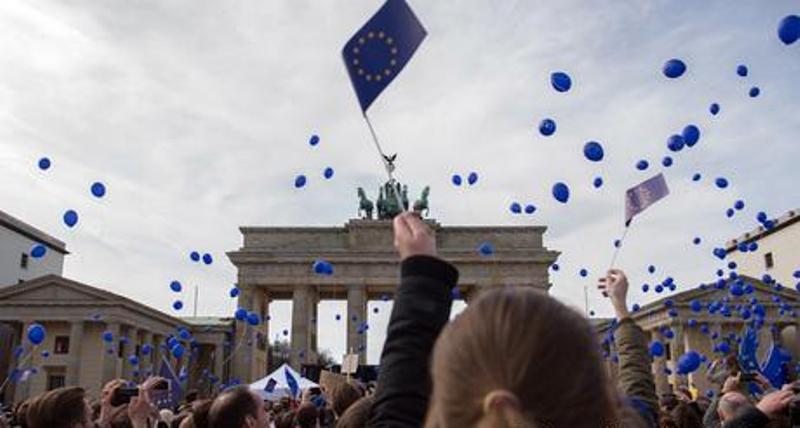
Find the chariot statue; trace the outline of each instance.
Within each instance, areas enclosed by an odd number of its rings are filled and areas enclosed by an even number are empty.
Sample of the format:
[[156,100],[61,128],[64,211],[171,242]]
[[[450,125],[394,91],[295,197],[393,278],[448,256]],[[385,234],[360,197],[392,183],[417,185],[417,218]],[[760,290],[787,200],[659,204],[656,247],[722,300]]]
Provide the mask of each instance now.
[[426,216],[429,214],[428,197],[431,190],[428,185],[423,190],[420,198],[411,205],[408,195],[408,185],[403,185],[392,179],[383,184],[379,189],[378,197],[375,203],[368,199],[363,188],[359,187],[357,191],[359,199],[358,216],[363,219],[373,219],[374,210],[377,209],[377,220],[383,220],[393,219],[397,215],[411,207],[416,211]]

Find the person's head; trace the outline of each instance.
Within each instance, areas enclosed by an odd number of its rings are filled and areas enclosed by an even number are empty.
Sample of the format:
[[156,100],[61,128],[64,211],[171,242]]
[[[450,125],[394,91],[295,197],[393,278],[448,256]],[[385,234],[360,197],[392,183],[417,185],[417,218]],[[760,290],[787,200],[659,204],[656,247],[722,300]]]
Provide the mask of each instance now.
[[496,427],[528,425],[579,427],[609,424],[618,420],[619,397],[612,390],[599,354],[599,347],[590,324],[582,315],[543,293],[531,288],[510,286],[494,288],[483,292],[454,321],[447,325],[436,342],[432,363],[433,392],[425,426],[442,428],[467,426]]
[[192,389],[187,392],[185,397],[185,401],[189,404],[193,403],[195,401],[199,398],[199,393],[196,389]]
[[354,403],[343,413],[336,423],[336,428],[362,428],[366,426],[368,421],[373,400],[372,396],[365,396]]
[[180,428],[209,428],[208,413],[213,401],[208,399],[204,399],[202,400],[196,400],[192,402],[189,416],[181,422]]
[[265,428],[269,423],[269,417],[265,410],[261,397],[250,390],[248,386],[238,386],[229,389],[223,392],[215,398],[210,407],[208,414],[209,428]]
[[751,406],[751,404],[745,395],[739,392],[727,392],[720,399],[717,410],[719,418],[723,422],[729,421]]
[[341,416],[347,409],[361,397],[361,395],[355,386],[347,382],[337,382],[332,385],[327,393],[330,399],[331,407],[334,412],[337,416]]
[[318,411],[316,407],[311,403],[305,403],[300,406],[297,410],[295,415],[296,425],[300,428],[313,428],[317,427],[318,417]]
[[670,413],[672,418],[680,428],[703,428],[703,424],[702,417],[688,404],[684,402],[680,402]]
[[94,426],[91,417],[91,410],[85,396],[85,391],[79,387],[67,387],[65,388],[58,388],[43,394],[33,400],[28,407],[26,414],[27,426],[31,428],[90,428]]

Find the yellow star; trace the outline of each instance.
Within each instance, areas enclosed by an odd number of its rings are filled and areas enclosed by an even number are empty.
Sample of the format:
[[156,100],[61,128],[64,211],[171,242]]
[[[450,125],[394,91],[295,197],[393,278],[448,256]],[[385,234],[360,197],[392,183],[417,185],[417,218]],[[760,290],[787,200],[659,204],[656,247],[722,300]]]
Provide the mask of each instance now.
[[367,74],[365,78],[366,78],[367,81],[371,81],[372,77],[372,75],[371,74]]
[[353,65],[357,65],[359,64],[359,60],[356,58],[352,60],[353,64]]
[[369,32],[368,34],[368,38],[370,38],[370,39],[374,37],[374,32]]
[[354,47],[352,51],[355,54],[359,54],[360,51],[358,47]]
[[362,45],[364,45],[366,41],[365,38],[361,37],[360,39],[359,37],[358,43]]
[[392,44],[393,43],[393,39],[390,37],[389,36],[386,40],[387,45],[388,44]]
[[392,48],[391,51],[392,54],[395,55],[397,54],[397,48]]
[[384,72],[385,75],[388,76],[391,74],[391,70],[387,69],[385,69]]
[[395,59],[391,59],[390,61],[390,65],[393,66],[397,65],[396,64],[396,60]]
[[363,75],[364,74],[364,70],[360,68],[357,71],[357,72],[359,75]]
[[381,76],[379,75],[380,74],[376,75],[375,79],[377,80],[375,81],[379,81],[381,80]]
[[383,39],[385,36],[384,31],[383,33],[382,31],[378,33],[378,37],[381,39]]

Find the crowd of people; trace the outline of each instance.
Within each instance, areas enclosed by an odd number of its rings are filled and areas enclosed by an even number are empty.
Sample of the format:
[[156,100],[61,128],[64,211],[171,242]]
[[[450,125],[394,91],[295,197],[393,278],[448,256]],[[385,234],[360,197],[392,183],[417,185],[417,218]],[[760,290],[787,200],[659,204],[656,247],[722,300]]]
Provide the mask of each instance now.
[[796,427],[793,383],[773,391],[765,379],[742,372],[734,363],[720,365],[714,374],[721,384],[715,398],[695,397],[687,388],[677,388],[674,393],[657,396],[646,335],[630,316],[627,303],[628,282],[623,272],[613,269],[597,283],[600,291],[609,298],[617,318],[614,340],[619,357],[616,384],[612,383],[605,368],[594,330],[585,316],[541,292],[525,287],[498,287],[484,291],[456,318],[450,322],[451,290],[458,282],[458,270],[437,256],[435,232],[414,213],[402,213],[394,219],[395,245],[401,257],[400,279],[382,353],[375,392],[356,383],[341,382],[326,388],[304,390],[299,398],[268,402],[246,385],[227,388],[214,397],[189,396],[179,408],[158,410],[153,399],[165,381],[157,377],[146,380],[120,405],[120,391],[127,387],[124,380],[107,383],[97,403],[91,402],[81,387],[58,388],[16,405],[9,420],[0,421],[0,427],[54,428],[127,427],[211,428],[410,427],[446,428],[457,427],[688,427]]

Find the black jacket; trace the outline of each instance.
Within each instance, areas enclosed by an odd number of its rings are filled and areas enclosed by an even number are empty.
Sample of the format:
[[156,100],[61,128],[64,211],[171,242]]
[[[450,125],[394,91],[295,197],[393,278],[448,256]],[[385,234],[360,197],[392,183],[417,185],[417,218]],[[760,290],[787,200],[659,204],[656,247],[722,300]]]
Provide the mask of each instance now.
[[426,256],[414,256],[402,261],[400,285],[395,295],[393,308],[381,357],[378,382],[373,404],[370,412],[369,427],[418,427],[423,425],[431,392],[430,360],[434,344],[439,334],[449,320],[452,302],[451,289],[457,284],[458,272],[453,266],[439,259]]
[[722,425],[723,428],[759,428],[766,427],[770,421],[769,417],[755,407],[752,407],[736,418]]

